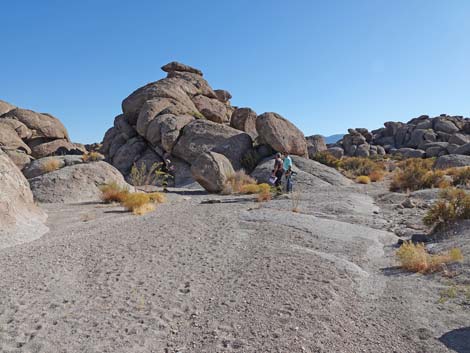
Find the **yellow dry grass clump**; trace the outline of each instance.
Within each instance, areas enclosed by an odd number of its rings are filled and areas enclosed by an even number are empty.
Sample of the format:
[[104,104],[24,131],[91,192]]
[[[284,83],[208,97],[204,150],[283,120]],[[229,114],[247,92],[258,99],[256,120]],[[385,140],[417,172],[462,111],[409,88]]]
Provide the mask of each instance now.
[[429,254],[422,243],[416,244],[409,241],[402,244],[396,254],[401,267],[407,271],[425,273],[434,272],[444,268],[442,267],[446,264],[456,262],[460,262],[464,259],[461,250],[457,248],[454,248],[446,252],[438,254]]
[[91,151],[93,152],[89,152],[82,155],[82,157],[81,157],[84,162],[89,162],[100,161],[104,159],[104,157],[102,154],[95,151]]
[[44,173],[48,173],[59,169],[61,164],[59,159],[51,159],[46,161],[45,161],[42,166],[41,169]]
[[264,183],[258,185],[259,188],[257,200],[259,202],[263,202],[268,201],[272,199],[271,188],[272,187],[268,184]]
[[431,158],[427,159],[415,158],[410,158],[398,163],[397,168],[394,173],[390,189],[392,191],[410,191],[419,190],[428,187],[429,183],[435,183],[436,187],[441,180],[437,180],[439,174],[427,174],[431,171],[435,161]]
[[371,182],[371,180],[369,176],[365,175],[361,175],[356,178],[356,182],[360,184],[370,184]]
[[99,188],[101,192],[101,200],[106,203],[119,202],[119,203],[123,202],[125,198],[129,195],[129,191],[125,188],[118,185],[118,184],[114,182],[112,183],[105,184],[99,187]]
[[322,152],[318,152],[313,156],[313,160],[314,160],[320,163],[336,169],[338,169],[340,163],[340,159],[338,159],[331,154],[330,152],[326,151],[320,151]]
[[148,194],[141,192],[131,193],[126,196],[122,202],[122,205],[128,210],[132,212],[137,215],[141,215],[154,210],[155,208],[155,204],[151,202],[150,196]]
[[243,188],[248,185],[256,185],[256,180],[252,177],[246,174],[244,170],[240,170],[228,176],[224,186],[223,194],[227,194],[238,193],[242,192]]
[[158,203],[165,203],[166,201],[166,196],[163,194],[159,192],[154,192],[148,194],[149,197],[151,202]]
[[385,172],[384,170],[376,169],[377,170],[373,170],[369,175],[369,177],[371,182],[378,182],[383,180],[385,176]]

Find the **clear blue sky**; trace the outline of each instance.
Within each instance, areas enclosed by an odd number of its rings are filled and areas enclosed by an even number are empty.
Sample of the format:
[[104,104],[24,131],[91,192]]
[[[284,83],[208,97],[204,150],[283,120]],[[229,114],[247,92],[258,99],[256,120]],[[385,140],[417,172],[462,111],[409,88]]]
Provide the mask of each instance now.
[[470,0],[321,0],[239,0],[235,1],[207,0],[158,0],[136,1],[98,0],[65,1],[59,0],[3,1],[1,3],[2,21],[0,29],[0,98],[22,107],[54,114],[64,122],[74,141],[87,143],[101,140],[104,133],[120,110],[121,101],[134,90],[144,84],[165,77],[159,67],[170,61],[177,60],[202,69],[212,87],[228,89],[233,94],[232,105],[253,107],[257,112],[275,111],[290,119],[308,135],[318,133],[326,135],[343,132],[349,127],[378,128],[387,120],[405,121],[421,114],[437,115],[443,113],[469,116],[470,107]]

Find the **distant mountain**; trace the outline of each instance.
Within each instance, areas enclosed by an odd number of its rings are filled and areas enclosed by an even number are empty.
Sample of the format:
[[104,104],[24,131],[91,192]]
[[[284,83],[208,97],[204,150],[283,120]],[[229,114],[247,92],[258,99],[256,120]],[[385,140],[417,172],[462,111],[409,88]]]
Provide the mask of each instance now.
[[344,134],[334,134],[336,135],[326,136],[325,135],[325,140],[327,144],[334,143],[335,143],[341,139],[343,138]]

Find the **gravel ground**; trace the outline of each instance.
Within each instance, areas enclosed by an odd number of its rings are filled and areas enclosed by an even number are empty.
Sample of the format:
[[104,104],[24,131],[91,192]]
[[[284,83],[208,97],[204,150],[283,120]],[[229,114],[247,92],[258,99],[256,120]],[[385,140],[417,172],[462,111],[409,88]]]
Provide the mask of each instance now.
[[[285,196],[260,205],[249,197],[211,196],[195,190],[187,191],[186,195],[171,194],[169,202],[159,206],[155,212],[139,217],[124,212],[120,207],[95,204],[55,204],[42,206],[48,214],[49,232],[39,239],[0,250],[0,352],[143,352],[179,353],[194,352],[333,352],[337,353],[380,352],[414,353],[470,352],[470,305],[453,300],[440,303],[445,282],[437,276],[408,275],[396,269],[393,256],[397,237],[391,231],[396,221],[394,208],[382,201],[385,188],[382,184],[319,190],[299,194],[299,212],[292,212],[293,201]],[[204,203],[210,199],[219,203]]]

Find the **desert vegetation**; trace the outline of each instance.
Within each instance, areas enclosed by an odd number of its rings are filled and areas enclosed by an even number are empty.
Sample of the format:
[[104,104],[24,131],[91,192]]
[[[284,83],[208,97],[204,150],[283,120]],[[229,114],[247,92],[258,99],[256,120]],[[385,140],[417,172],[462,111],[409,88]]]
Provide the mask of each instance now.
[[461,250],[457,248],[453,248],[448,251],[437,254],[430,254],[426,249],[423,243],[415,244],[408,240],[407,242],[403,243],[397,252],[396,255],[401,267],[406,270],[412,272],[427,273],[439,271],[444,269],[446,264],[460,262],[464,259]]
[[361,175],[356,178],[356,182],[360,184],[370,184],[371,182],[371,178],[369,176],[365,175]]
[[155,210],[155,204],[166,202],[166,196],[158,192],[148,193],[141,192],[131,193],[128,189],[121,187],[115,183],[111,183],[100,186],[101,198],[105,203],[111,203],[116,202],[120,204],[129,211],[137,215],[142,215]]
[[435,230],[445,227],[459,220],[470,219],[470,194],[461,189],[453,188],[447,188],[442,191],[440,195],[440,199],[434,204],[430,208],[424,218],[423,223],[428,226],[433,226]]
[[51,159],[46,161],[45,161],[41,168],[44,173],[48,173],[59,169],[61,164],[59,160],[57,159]]
[[89,152],[82,155],[82,160],[85,162],[92,162],[99,161],[104,159],[104,157],[101,153],[94,151],[90,152]]
[[172,178],[172,175],[162,170],[164,165],[161,161],[160,163],[154,163],[150,166],[142,162],[138,167],[135,163],[132,167],[129,179],[131,184],[135,186],[154,185],[160,184],[166,189],[168,185],[168,181]]
[[[245,191],[252,189],[257,189],[257,181],[252,177],[246,174],[245,170],[240,170],[228,176],[225,182],[224,189],[222,193],[227,195],[234,193],[250,193]],[[255,191],[251,193],[255,193],[258,191]]]

